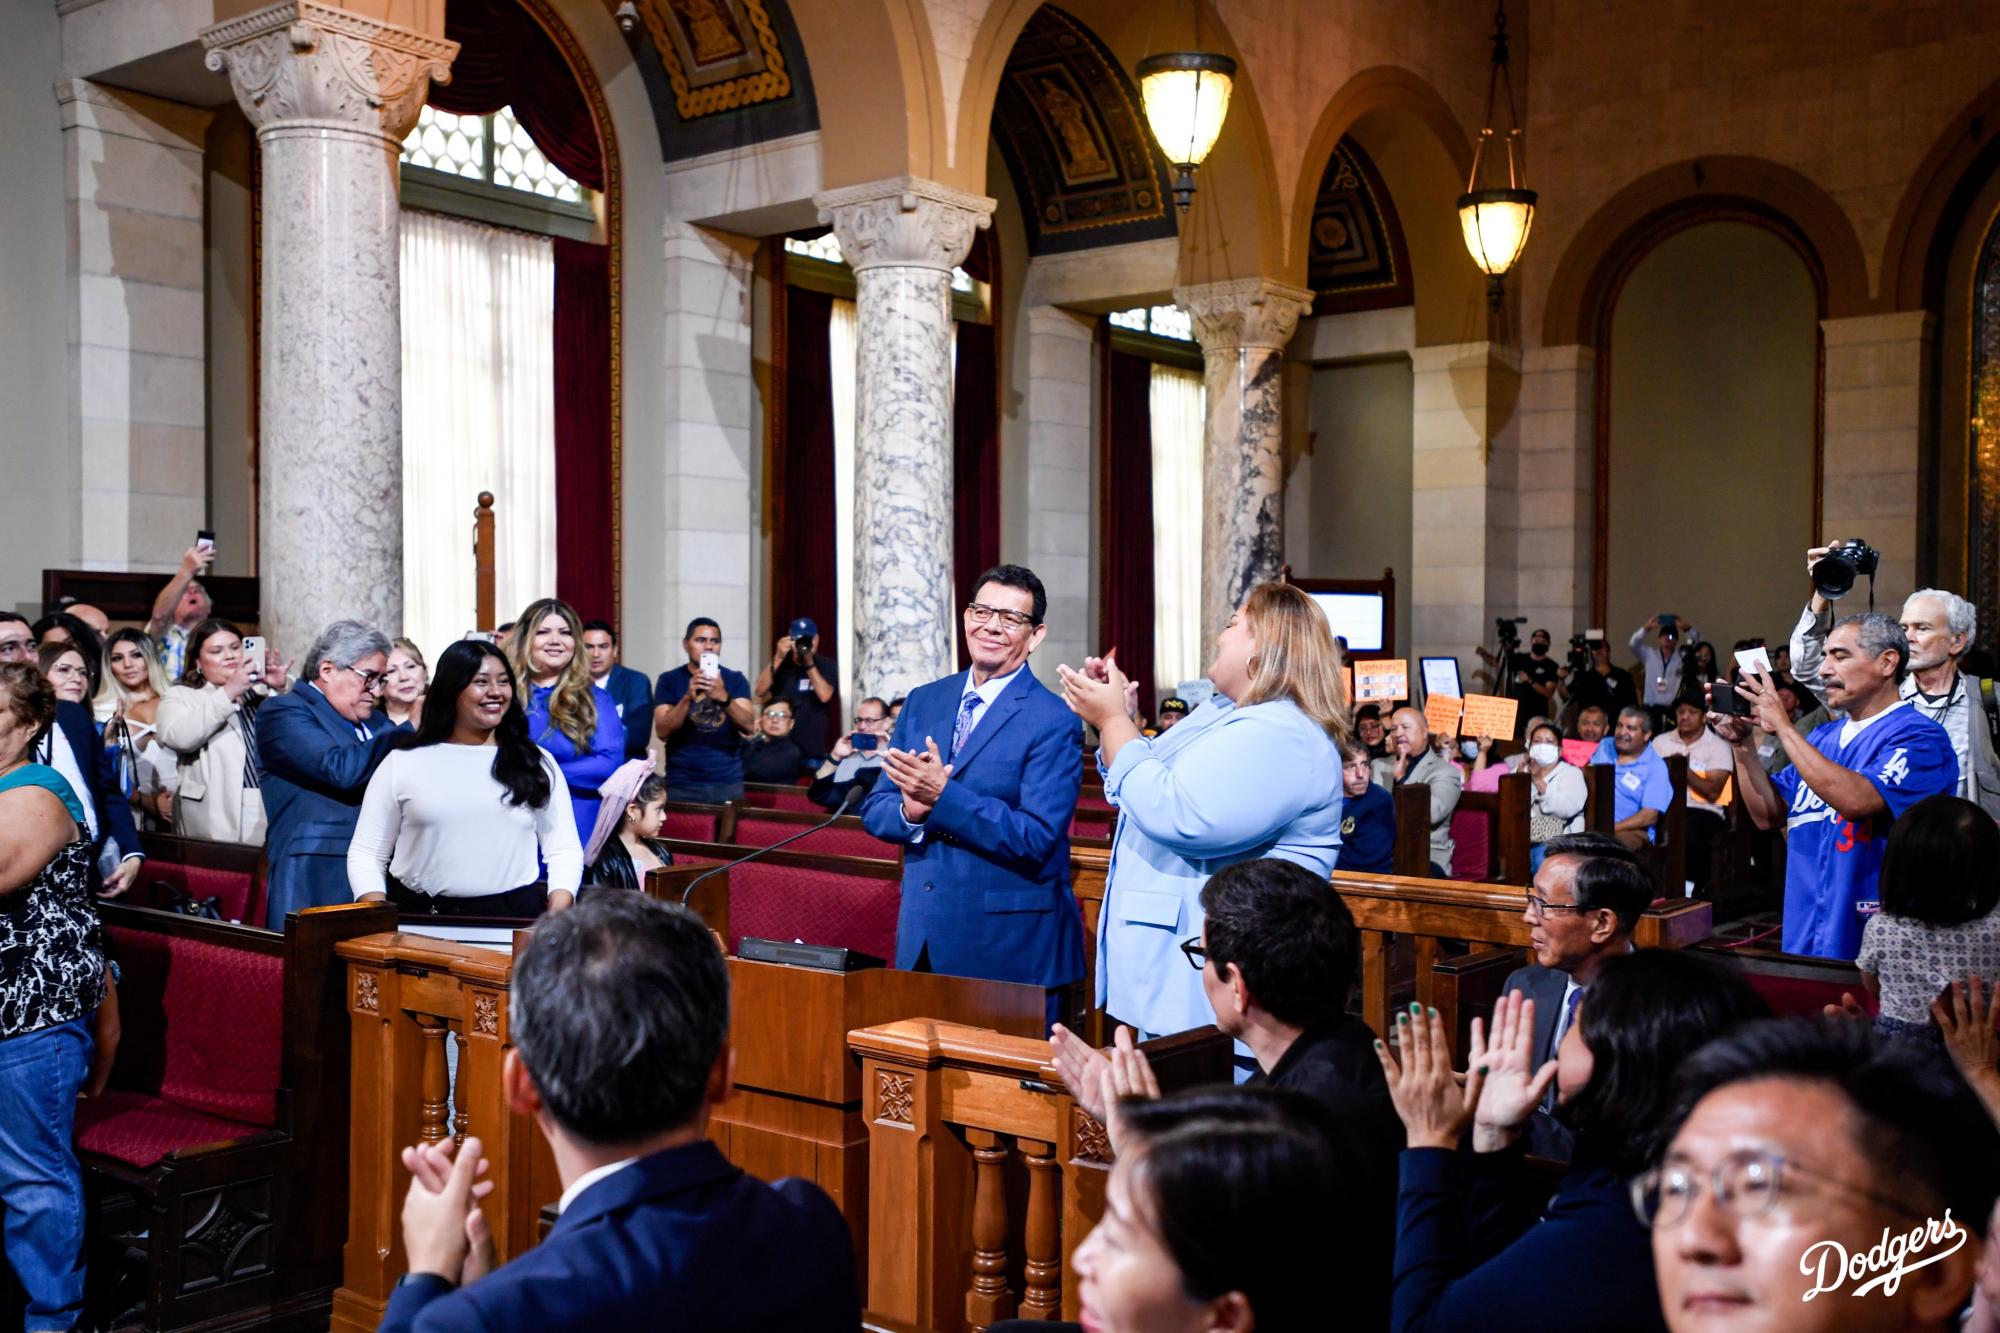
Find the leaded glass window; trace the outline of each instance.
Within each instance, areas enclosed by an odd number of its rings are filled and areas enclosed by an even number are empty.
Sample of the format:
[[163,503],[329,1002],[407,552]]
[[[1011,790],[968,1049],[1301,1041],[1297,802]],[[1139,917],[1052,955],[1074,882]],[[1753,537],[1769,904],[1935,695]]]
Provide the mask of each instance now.
[[401,156],[402,163],[568,203],[581,204],[585,197],[584,188],[550,163],[508,107],[484,116],[460,115],[424,106],[417,125],[405,139]]
[[1157,305],[1149,307],[1136,307],[1111,313],[1108,318],[1112,326],[1173,341],[1194,342],[1191,318],[1185,310],[1175,305]]
[[[787,236],[784,242],[785,250],[790,253],[832,264],[845,265],[844,254],[834,233],[830,232],[807,240]],[[963,268],[954,267],[952,274],[952,289],[958,293],[969,294],[976,292],[976,283]]]

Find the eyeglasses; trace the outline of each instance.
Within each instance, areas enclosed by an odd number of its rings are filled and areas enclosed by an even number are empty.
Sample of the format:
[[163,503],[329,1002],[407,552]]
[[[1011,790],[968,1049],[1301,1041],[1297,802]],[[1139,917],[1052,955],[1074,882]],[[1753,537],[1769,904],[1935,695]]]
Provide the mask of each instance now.
[[1013,632],[1020,632],[1035,623],[1033,617],[1020,612],[996,608],[977,603],[966,605],[965,612],[966,619],[973,625],[984,625],[997,618],[1006,629]]
[[1669,1161],[1636,1177],[1629,1186],[1633,1209],[1643,1226],[1673,1228],[1690,1216],[1696,1198],[1705,1187],[1723,1210],[1742,1220],[1769,1214],[1784,1196],[1787,1176],[1798,1176],[1851,1192],[1913,1219],[1925,1217],[1926,1213],[1908,1204],[1808,1166],[1779,1153],[1745,1148],[1722,1158],[1705,1182],[1699,1170],[1687,1162]]
[[1204,970],[1208,960],[1208,953],[1199,935],[1180,942],[1179,949],[1196,971]]
[[1526,895],[1528,904],[1527,910],[1529,914],[1538,918],[1544,917],[1551,912],[1582,912],[1590,909],[1584,905],[1572,904],[1552,903],[1531,892]]
[[379,692],[384,688],[386,681],[386,673],[369,672],[350,665],[342,668],[353,672],[362,679],[364,691],[370,693]]

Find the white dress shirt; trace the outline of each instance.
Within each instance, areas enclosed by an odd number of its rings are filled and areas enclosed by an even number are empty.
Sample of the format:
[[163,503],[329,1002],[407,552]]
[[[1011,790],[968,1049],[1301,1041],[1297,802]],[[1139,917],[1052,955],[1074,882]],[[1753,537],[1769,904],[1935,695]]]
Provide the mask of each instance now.
[[[993,705],[1021,670],[1025,669],[1025,663],[1008,674],[989,678],[986,683],[975,685],[970,669],[964,676],[964,686],[953,719],[953,727],[955,731],[958,712],[963,710],[966,696],[977,696],[981,702],[974,711],[964,739],[969,740]],[[909,820],[906,813],[904,817],[905,826],[912,832],[911,845],[922,842],[924,825]],[[942,753],[949,749],[951,737],[946,735],[940,748]],[[945,754],[944,762],[948,765],[955,759],[955,750]]]
[[635,1156],[594,1168],[578,1177],[562,1192],[557,1204],[558,1214],[566,1211],[576,1198],[591,1186],[631,1166],[640,1159]]

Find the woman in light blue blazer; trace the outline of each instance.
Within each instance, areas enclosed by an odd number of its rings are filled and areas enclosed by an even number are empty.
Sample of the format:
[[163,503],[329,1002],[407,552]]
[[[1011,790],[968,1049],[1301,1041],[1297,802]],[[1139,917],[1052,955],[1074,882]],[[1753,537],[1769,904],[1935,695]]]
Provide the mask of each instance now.
[[1120,810],[1097,937],[1096,992],[1107,1014],[1149,1036],[1178,1032],[1214,1021],[1203,980],[1180,945],[1201,939],[1204,917],[1198,895],[1211,874],[1238,861],[1275,856],[1327,875],[1336,863],[1342,795],[1339,739],[1349,735],[1350,717],[1328,621],[1305,593],[1287,584],[1265,583],[1253,589],[1220,635],[1208,675],[1216,694],[1159,738],[1145,739],[1130,716],[1126,680],[1111,659],[1088,659],[1082,672],[1058,668],[1066,700],[1082,719],[1098,729],[1106,795]]

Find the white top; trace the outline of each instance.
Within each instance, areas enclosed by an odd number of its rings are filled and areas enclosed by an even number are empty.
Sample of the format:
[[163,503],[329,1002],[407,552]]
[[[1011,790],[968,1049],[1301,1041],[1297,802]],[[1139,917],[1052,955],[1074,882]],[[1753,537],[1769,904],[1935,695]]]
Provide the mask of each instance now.
[[354,897],[385,892],[384,866],[409,890],[442,897],[481,897],[516,889],[540,879],[537,851],[547,864],[547,891],[576,892],[582,876],[582,851],[562,774],[553,756],[538,747],[552,797],[538,810],[508,803],[506,790],[492,775],[495,747],[444,743],[389,753],[368,783],[347,857],[348,880]]
[[573,1201],[587,1189],[602,1180],[621,1172],[641,1159],[635,1156],[594,1168],[577,1177],[563,1192],[558,1201],[557,1210],[559,1214],[566,1211]]
[[1934,926],[1917,920],[1879,912],[1867,918],[1855,966],[1878,979],[1880,1012],[1885,1016],[1912,1024],[1930,1024],[1929,1003],[1954,980],[1962,980],[1971,972],[1990,979],[2000,974],[2000,911],[1957,926]]
[[1900,698],[1876,714],[1862,721],[1855,721],[1850,717],[1843,722],[1839,736],[1839,743],[1843,748],[1862,732],[1903,706],[1908,702],[1906,698]]

